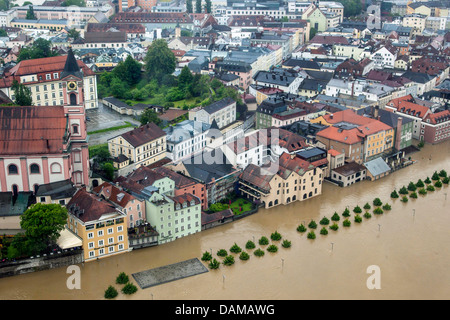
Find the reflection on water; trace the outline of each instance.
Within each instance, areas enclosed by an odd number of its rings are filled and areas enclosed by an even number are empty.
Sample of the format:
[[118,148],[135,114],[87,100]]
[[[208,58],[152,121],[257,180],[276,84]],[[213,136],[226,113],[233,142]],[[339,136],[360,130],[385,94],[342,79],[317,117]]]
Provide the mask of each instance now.
[[[123,271],[129,274],[201,256],[203,252],[212,250],[213,254],[222,248],[229,249],[235,242],[243,248],[246,242],[277,231],[293,243],[290,249],[280,247],[277,253],[267,253],[260,259],[252,254],[248,261],[240,261],[236,256],[236,263],[229,267],[221,265],[220,269],[188,278],[141,290],[129,297],[120,293],[116,299],[257,299],[448,299],[450,295],[450,248],[450,218],[448,186],[405,204],[398,200],[392,201],[389,197],[392,190],[432,175],[433,171],[444,169],[450,173],[450,141],[434,146],[426,146],[421,152],[411,155],[417,163],[374,182],[364,181],[346,188],[341,188],[325,183],[322,196],[305,201],[263,210],[254,215],[223,226],[207,230],[160,246],[133,251],[129,253],[81,265],[82,290],[69,290],[66,286],[66,268],[62,268],[0,279],[0,299],[103,299],[104,292],[109,285],[119,286],[114,283],[117,275]],[[354,206],[372,202],[375,197],[392,204],[392,210],[381,215],[375,215],[359,224],[354,223],[348,228],[341,227],[335,232],[330,230],[327,236],[320,235],[317,228],[315,241],[296,231],[296,227],[313,219],[317,222],[324,216],[330,218],[335,211],[341,213],[348,206],[351,212]],[[365,284],[369,275],[367,268],[372,265],[379,266],[381,271],[381,290],[369,290]]]

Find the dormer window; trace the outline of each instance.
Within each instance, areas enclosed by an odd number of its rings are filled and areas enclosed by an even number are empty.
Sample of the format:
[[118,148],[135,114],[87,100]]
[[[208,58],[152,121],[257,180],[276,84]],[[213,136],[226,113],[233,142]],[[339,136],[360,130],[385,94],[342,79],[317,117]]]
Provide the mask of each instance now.
[[51,74],[46,74],[46,80],[51,80]]

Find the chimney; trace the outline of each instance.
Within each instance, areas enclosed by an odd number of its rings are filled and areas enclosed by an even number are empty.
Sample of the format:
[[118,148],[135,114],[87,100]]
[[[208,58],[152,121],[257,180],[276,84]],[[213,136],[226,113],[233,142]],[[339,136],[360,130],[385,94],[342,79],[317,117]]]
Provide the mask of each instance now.
[[402,117],[398,117],[397,122],[396,134],[395,141],[395,148],[398,152],[400,150],[401,140],[402,122]]

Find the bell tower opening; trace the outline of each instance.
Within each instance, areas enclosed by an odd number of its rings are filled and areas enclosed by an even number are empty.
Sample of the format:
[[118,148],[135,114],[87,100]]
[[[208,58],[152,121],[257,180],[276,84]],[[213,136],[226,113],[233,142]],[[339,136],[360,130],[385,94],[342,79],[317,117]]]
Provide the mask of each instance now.
[[70,93],[70,105],[77,105],[77,98],[75,93]]

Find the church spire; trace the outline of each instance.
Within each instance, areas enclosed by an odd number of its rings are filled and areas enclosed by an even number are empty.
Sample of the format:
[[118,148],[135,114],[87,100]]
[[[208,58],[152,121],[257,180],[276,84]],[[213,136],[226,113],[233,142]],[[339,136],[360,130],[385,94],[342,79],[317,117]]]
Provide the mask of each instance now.
[[82,78],[82,73],[77,61],[75,57],[71,47],[69,47],[69,49],[64,69],[61,75],[61,78],[65,78],[69,75],[73,75],[79,78]]

